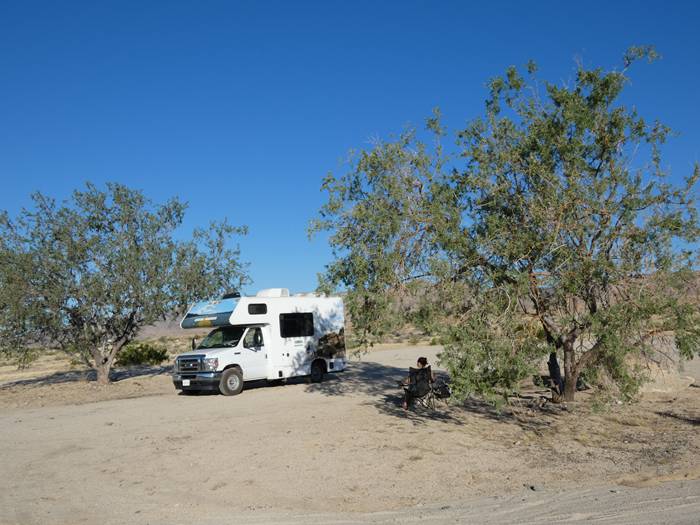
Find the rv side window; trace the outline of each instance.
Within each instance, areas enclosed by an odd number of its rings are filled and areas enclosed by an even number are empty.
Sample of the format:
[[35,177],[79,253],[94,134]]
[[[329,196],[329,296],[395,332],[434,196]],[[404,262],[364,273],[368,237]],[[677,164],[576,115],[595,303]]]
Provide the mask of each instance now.
[[280,333],[283,338],[297,337],[314,336],[313,313],[290,313],[288,314],[280,314]]
[[251,315],[267,314],[267,305],[264,303],[254,303],[248,305],[248,313]]

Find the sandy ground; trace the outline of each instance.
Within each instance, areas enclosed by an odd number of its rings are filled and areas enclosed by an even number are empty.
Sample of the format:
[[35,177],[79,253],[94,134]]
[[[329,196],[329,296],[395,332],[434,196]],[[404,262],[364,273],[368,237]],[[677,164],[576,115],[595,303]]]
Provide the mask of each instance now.
[[[501,414],[478,402],[405,413],[400,407],[400,391],[393,385],[420,354],[435,362],[436,347],[382,349],[353,362],[347,371],[315,386],[302,381],[280,386],[253,385],[238,397],[176,395],[165,367],[122,372],[116,384],[101,388],[83,379],[83,373],[60,371],[43,378],[21,377],[0,385],[0,523],[336,523],[477,522],[481,523],[586,521],[594,519],[607,523],[700,523],[700,435],[700,388],[693,386],[671,393],[650,394],[634,406],[615,405],[602,412],[592,412],[584,394],[576,404],[536,406],[535,397]],[[694,361],[686,370],[700,384],[700,366]]]

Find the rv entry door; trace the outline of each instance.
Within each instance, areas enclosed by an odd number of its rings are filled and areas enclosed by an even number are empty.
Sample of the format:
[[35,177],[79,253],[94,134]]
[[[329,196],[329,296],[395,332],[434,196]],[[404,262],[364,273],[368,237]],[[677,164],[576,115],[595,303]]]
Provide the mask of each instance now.
[[280,334],[283,340],[283,352],[279,364],[287,368],[286,372],[295,376],[307,363],[311,356],[307,351],[313,341],[314,331],[314,324],[313,313],[307,312],[280,313]]

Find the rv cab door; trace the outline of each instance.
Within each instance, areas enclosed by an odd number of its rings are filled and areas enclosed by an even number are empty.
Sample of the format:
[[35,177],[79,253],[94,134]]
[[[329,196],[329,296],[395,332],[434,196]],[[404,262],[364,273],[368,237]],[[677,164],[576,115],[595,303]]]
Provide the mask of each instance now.
[[242,355],[241,361],[243,370],[244,381],[262,379],[267,378],[267,363],[268,363],[265,332],[264,327],[249,327],[246,332],[243,338],[241,351]]

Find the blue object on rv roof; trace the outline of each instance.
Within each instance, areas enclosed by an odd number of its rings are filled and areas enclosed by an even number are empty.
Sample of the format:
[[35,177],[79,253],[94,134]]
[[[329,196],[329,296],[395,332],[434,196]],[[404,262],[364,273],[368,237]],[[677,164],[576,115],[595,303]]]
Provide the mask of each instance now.
[[197,302],[190,308],[185,317],[181,321],[180,325],[182,329],[225,326],[230,324],[229,319],[238,302],[238,298],[221,299]]

